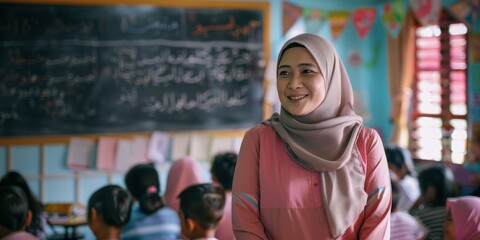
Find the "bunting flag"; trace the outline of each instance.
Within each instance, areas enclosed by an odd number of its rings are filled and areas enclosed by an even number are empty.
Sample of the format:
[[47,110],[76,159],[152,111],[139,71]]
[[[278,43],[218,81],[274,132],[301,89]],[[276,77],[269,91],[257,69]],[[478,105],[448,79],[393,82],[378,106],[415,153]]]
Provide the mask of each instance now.
[[458,19],[463,22],[470,28],[476,25],[478,20],[478,15],[480,11],[480,0],[461,0],[449,6],[449,9],[452,14],[453,15]]
[[350,12],[346,11],[332,11],[331,13],[330,11],[328,18],[330,23],[331,31],[333,39],[337,39],[345,27],[348,22],[350,16]]
[[287,34],[286,33],[293,25],[299,18],[302,14],[303,9],[300,7],[293,4],[291,4],[287,2],[283,2],[283,22],[282,20],[283,26],[283,35]]
[[305,23],[306,31],[309,33],[318,33],[318,32],[324,24],[328,13],[327,11],[322,11],[321,9],[313,8],[305,8],[303,11],[303,18]]
[[410,0],[410,4],[415,15],[417,19],[423,26],[438,25],[438,23],[440,16],[442,5],[442,0],[421,0],[423,1],[415,0]]
[[400,31],[403,20],[406,12],[402,0],[394,0],[394,1],[390,3],[386,3],[379,7],[379,15],[381,19],[387,30],[392,37],[397,37]]
[[359,34],[360,38],[364,38],[367,34],[373,25],[375,21],[376,17],[376,8],[368,7],[370,8],[360,8],[356,9],[353,13],[353,21],[355,28]]

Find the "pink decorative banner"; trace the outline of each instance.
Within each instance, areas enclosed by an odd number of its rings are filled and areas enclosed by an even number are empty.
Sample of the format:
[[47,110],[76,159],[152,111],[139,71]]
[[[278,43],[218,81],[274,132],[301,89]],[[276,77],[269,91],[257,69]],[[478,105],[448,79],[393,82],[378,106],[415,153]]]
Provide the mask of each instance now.
[[283,2],[283,22],[282,20],[283,26],[283,32],[284,36],[285,34],[293,25],[299,18],[302,14],[303,9],[300,7],[293,4],[291,4],[287,2]]
[[389,33],[392,37],[397,37],[400,31],[403,20],[405,17],[405,13],[406,13],[403,2],[402,0],[394,0],[393,2],[384,4],[379,7],[379,15],[384,25]]
[[360,8],[356,9],[353,13],[353,21],[355,28],[359,34],[360,38],[364,38],[370,30],[374,23],[376,18],[376,8],[370,8]]
[[322,10],[317,8],[305,8],[303,11],[303,18],[305,23],[306,31],[309,33],[317,33],[325,23],[328,12]]
[[442,5],[442,0],[410,0],[410,4],[415,15],[419,22],[424,26],[434,25],[438,25],[438,23],[441,11]]
[[460,0],[455,3],[451,5],[450,5],[449,9],[452,14],[453,15],[459,20],[465,23],[468,27],[472,27],[476,25],[478,21],[478,16],[480,13],[480,0]]
[[339,38],[338,37],[343,31],[345,27],[348,22],[350,16],[350,12],[346,11],[333,11],[329,13],[329,20],[331,29],[332,37],[335,39]]

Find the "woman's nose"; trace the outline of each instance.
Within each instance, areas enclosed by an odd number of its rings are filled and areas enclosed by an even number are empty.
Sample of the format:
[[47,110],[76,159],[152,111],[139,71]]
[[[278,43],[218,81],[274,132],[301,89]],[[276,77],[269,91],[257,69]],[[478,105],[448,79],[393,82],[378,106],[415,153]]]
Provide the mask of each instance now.
[[289,84],[289,88],[291,89],[295,89],[299,88],[303,86],[303,83],[301,77],[296,74],[293,74],[291,78],[290,79]]

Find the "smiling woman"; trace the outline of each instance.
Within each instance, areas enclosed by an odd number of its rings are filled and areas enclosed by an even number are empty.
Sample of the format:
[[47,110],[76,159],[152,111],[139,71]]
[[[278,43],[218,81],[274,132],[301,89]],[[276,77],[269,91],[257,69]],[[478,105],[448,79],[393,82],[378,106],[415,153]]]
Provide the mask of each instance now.
[[377,133],[373,130],[363,126],[361,117],[355,114],[353,107],[353,93],[349,78],[342,62],[332,44],[319,36],[311,34],[301,34],[287,41],[280,51],[277,69],[277,88],[282,108],[280,113],[275,113],[267,120],[247,132],[243,140],[236,167],[233,186],[232,210],[233,228],[237,239],[337,239],[389,239],[390,199],[391,195],[389,174],[382,143]]

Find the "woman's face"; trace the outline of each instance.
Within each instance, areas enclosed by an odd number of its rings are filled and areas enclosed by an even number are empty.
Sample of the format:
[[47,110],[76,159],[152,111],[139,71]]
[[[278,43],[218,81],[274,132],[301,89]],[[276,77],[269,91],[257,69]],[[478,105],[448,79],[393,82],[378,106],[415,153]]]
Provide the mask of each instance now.
[[324,100],[326,93],[325,81],[315,60],[308,50],[302,47],[294,47],[286,50],[283,54],[280,60],[277,71],[277,89],[282,107],[292,114],[298,116],[306,115],[316,109]]

